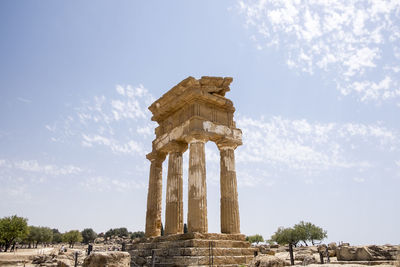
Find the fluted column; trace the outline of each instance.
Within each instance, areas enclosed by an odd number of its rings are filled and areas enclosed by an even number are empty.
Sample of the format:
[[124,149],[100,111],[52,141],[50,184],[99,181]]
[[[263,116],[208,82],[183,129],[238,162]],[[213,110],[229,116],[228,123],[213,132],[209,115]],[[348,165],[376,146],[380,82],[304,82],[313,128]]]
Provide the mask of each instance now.
[[200,139],[193,139],[189,141],[190,146],[189,161],[188,193],[188,231],[193,232],[208,233],[207,208],[207,196],[206,177],[205,154],[205,144],[206,140]]
[[147,154],[147,158],[151,161],[149,183],[147,200],[146,223],[145,235],[148,237],[161,236],[161,219],[162,197],[162,164],[166,156],[165,154],[153,153]]
[[232,234],[236,234],[240,233],[240,228],[239,207],[238,202],[237,183],[235,167],[235,160],[234,151],[237,145],[230,143],[222,142],[217,144],[220,151],[220,183],[221,197],[220,201],[221,229],[221,233]]
[[187,144],[175,142],[170,145],[169,151],[168,170],[167,186],[166,195],[166,201],[165,224],[165,234],[172,234],[183,233],[183,177],[182,154],[187,148]]

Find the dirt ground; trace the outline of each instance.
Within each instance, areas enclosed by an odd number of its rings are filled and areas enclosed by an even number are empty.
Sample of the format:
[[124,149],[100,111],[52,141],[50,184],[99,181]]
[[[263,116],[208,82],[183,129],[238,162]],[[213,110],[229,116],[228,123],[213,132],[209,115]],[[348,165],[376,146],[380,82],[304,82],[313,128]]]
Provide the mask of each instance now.
[[[38,255],[47,255],[55,253],[57,254],[61,246],[61,245],[53,247],[41,247],[33,249],[18,249],[17,252],[0,252],[0,267],[23,266],[28,267],[37,266],[31,263],[33,258]],[[86,247],[80,246],[75,246],[74,249],[67,249],[70,251],[81,251],[84,253]]]

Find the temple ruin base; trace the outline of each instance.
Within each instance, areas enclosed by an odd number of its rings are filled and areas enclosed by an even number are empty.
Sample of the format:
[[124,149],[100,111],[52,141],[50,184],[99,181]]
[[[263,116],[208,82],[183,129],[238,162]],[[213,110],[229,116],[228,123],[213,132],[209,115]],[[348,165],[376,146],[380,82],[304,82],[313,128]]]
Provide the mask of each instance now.
[[185,234],[179,234],[149,238],[143,238],[130,244],[127,248],[131,256],[132,262],[131,266],[158,266],[162,267],[179,266],[232,266],[247,265],[253,259],[256,249],[250,247],[250,243],[245,240],[245,236],[240,234],[187,233]]

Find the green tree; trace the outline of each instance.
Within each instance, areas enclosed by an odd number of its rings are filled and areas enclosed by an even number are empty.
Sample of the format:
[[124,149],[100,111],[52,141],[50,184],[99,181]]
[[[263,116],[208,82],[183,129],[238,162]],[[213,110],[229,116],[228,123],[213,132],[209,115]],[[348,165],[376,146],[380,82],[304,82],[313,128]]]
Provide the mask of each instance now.
[[19,217],[16,215],[8,217],[1,218],[0,220],[0,243],[3,243],[6,251],[17,238],[24,239],[29,233],[29,229],[27,223],[27,219],[22,217]]
[[29,226],[29,234],[26,239],[28,244],[30,248],[33,243],[33,247],[37,248],[38,244],[41,243],[51,243],[51,242],[53,238],[53,231],[49,227],[45,227]]
[[64,233],[62,237],[63,242],[64,242],[68,243],[70,248],[73,248],[74,244],[78,242],[82,242],[83,238],[81,234],[78,230],[71,230],[71,231]]
[[129,232],[128,232],[127,228],[123,227],[119,228],[117,228],[108,230],[105,234],[105,238],[109,238],[113,236],[123,237],[127,237],[129,236]]
[[58,229],[52,229],[53,234],[53,238],[52,242],[55,243],[61,243],[62,241],[62,235],[59,231]]
[[53,232],[51,228],[47,227],[40,227],[40,238],[39,242],[44,243],[51,243],[53,238]]
[[145,235],[146,234],[142,231],[135,231],[137,232],[133,232],[131,235],[131,239],[140,238],[144,237]]
[[262,235],[257,234],[255,235],[245,237],[247,238],[245,239],[251,243],[256,243],[258,244],[260,242],[264,242],[264,237],[263,239]]
[[311,223],[306,223],[303,221],[299,221],[301,222],[293,226],[294,229],[297,233],[299,239],[307,246],[308,246],[307,242],[310,238],[310,235]]
[[327,231],[322,229],[323,228],[317,227],[319,226],[312,225],[312,227],[310,231],[310,237],[309,239],[313,245],[315,245],[315,241],[320,241],[327,237]]
[[299,234],[296,232],[294,228],[289,228],[279,227],[275,233],[271,236],[271,241],[275,242],[281,245],[282,245],[293,244],[295,247],[300,240]]
[[291,265],[294,265],[294,263],[293,246],[296,246],[300,239],[299,233],[293,228],[289,228],[279,227],[276,232],[272,235],[270,240],[277,243],[281,245],[285,245],[288,244],[289,246],[289,251],[291,263]]
[[294,226],[294,230],[295,230],[300,240],[307,246],[308,246],[307,241],[311,241],[312,244],[315,245],[315,241],[319,241],[327,237],[327,232],[325,231],[321,228],[309,222],[300,221],[300,223],[299,223]]
[[31,248],[32,243],[34,248],[35,246],[35,239],[36,241],[39,235],[39,227],[33,226],[29,226],[29,233],[25,239],[25,242],[28,243],[28,247]]
[[97,235],[95,231],[91,228],[85,228],[81,233],[81,234],[83,238],[83,243],[88,244],[92,242],[96,239]]

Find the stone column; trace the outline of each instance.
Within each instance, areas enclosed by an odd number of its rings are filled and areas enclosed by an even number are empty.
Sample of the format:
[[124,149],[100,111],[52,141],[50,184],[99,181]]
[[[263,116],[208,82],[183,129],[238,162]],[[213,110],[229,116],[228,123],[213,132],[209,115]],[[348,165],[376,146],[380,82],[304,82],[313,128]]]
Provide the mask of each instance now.
[[157,153],[152,152],[146,156],[151,161],[149,183],[147,201],[146,224],[145,233],[146,237],[152,237],[161,235],[161,218],[162,196],[162,164],[166,156],[165,154]]
[[183,233],[183,177],[182,154],[187,148],[187,144],[175,142],[170,144],[169,152],[168,171],[166,198],[165,226],[165,234],[172,234]]
[[221,226],[221,233],[232,234],[240,234],[240,228],[239,207],[238,202],[237,183],[235,167],[235,160],[234,151],[237,145],[237,144],[232,143],[221,142],[217,144],[220,151],[220,187],[221,195],[220,204]]
[[189,141],[190,146],[189,161],[188,193],[188,231],[193,232],[208,233],[207,208],[207,196],[206,177],[205,154],[205,144],[206,140],[202,139],[193,139]]

